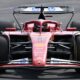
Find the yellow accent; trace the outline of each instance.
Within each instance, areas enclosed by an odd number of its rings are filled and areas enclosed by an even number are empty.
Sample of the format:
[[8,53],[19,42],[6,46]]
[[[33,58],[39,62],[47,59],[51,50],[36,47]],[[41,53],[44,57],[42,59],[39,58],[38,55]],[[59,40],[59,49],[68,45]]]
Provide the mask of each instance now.
[[43,47],[45,45],[42,43],[36,43],[35,46],[38,47]]

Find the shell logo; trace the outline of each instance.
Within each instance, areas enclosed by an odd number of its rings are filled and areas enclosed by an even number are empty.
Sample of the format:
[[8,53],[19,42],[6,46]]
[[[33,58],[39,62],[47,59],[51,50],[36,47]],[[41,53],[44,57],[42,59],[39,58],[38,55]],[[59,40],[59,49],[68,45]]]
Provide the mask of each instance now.
[[38,47],[44,47],[44,44],[42,43],[37,43],[33,46]]

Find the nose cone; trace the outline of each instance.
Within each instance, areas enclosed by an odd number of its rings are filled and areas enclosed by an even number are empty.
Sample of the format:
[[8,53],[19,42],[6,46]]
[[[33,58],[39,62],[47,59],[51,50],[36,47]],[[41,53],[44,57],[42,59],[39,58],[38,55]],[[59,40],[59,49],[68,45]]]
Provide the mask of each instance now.
[[47,48],[49,40],[50,40],[51,34],[50,32],[44,33],[39,34],[41,33],[36,33],[34,32],[30,34],[33,46],[32,51],[32,62],[34,66],[45,66],[46,65],[47,53]]
[[38,66],[45,66],[46,62],[45,59],[42,59],[39,57],[33,60],[33,65]]

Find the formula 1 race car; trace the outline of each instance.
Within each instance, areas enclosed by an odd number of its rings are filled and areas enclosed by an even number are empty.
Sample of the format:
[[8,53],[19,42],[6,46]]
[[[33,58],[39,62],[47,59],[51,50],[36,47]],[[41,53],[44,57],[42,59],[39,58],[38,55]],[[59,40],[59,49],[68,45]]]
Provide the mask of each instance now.
[[[62,68],[73,68],[78,72],[80,72],[80,30],[80,24],[76,22],[72,22],[70,26],[70,23],[74,15],[74,11],[68,6],[32,6],[21,6],[16,8],[13,11],[13,15],[15,19],[15,20],[20,28],[19,30],[16,30],[16,27],[7,27],[2,31],[1,29],[0,36],[0,69],[3,70],[9,68],[29,68],[37,70],[44,69]],[[46,19],[46,17],[51,17],[51,15],[52,14],[60,14],[58,15],[65,14],[72,14],[72,15],[64,31],[61,27],[61,23],[57,21],[51,20]],[[25,16],[32,15],[34,16],[39,14],[39,16],[37,20],[25,21],[22,23],[20,23],[15,15],[17,15],[18,14],[24,14]],[[47,14],[47,15],[43,15],[46,14]]]

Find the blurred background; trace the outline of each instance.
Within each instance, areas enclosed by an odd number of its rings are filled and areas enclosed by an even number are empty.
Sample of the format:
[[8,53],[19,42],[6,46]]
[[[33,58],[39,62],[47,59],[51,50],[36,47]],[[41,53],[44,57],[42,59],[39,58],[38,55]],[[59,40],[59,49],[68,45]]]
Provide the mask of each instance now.
[[[14,22],[15,21],[12,14],[13,10],[13,8],[18,7],[16,6],[27,5],[34,5],[32,6],[36,5],[40,5],[39,6],[43,5],[44,7],[44,5],[53,6],[60,6],[64,5],[67,6],[67,5],[74,8],[75,12],[75,16],[74,16],[72,21],[76,21],[80,22],[80,0],[0,0],[0,21],[9,21]],[[65,28],[71,16],[71,14],[65,14],[67,15],[64,14],[60,15],[56,14],[58,15],[51,15],[54,16],[46,19],[49,19],[61,22],[63,24],[61,25],[63,29],[64,28]],[[25,22],[26,21],[35,20],[33,19],[37,20],[38,18],[38,13],[37,15],[33,14],[35,15],[18,15],[18,19],[20,22],[21,23]]]

